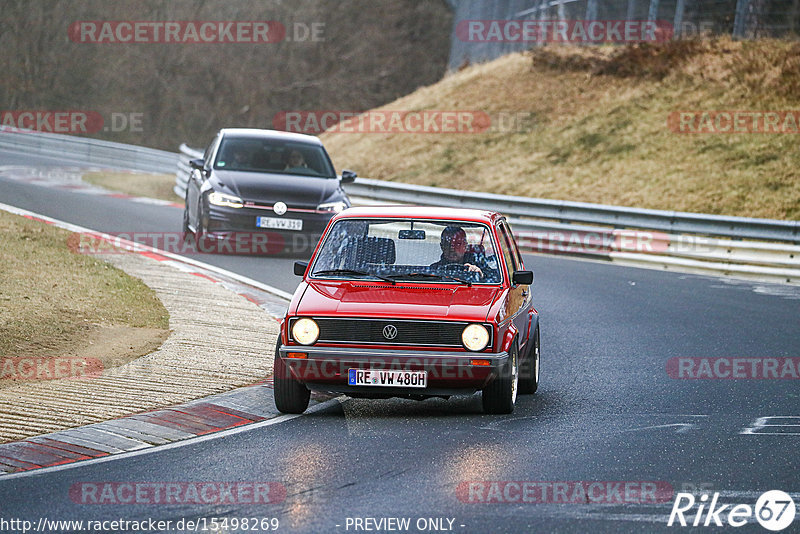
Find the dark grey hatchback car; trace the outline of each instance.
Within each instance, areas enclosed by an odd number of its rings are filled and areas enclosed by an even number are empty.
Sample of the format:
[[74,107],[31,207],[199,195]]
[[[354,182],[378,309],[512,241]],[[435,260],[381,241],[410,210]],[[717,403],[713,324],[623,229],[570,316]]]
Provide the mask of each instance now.
[[192,169],[187,187],[183,220],[183,232],[186,237],[193,238],[200,252],[225,252],[251,254],[292,253],[312,251],[331,217],[351,206],[342,184],[354,181],[357,174],[346,170],[338,177],[329,157],[320,140],[314,136],[270,130],[233,128],[220,130],[206,150],[203,158],[190,161]]

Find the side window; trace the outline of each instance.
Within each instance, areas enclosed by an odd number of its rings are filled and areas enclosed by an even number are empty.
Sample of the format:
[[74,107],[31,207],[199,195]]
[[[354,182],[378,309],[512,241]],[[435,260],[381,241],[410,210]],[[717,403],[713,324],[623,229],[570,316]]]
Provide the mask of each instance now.
[[215,149],[219,142],[220,136],[216,136],[212,141],[207,148],[203,157],[206,167],[210,168],[212,165],[211,159]]
[[516,268],[515,261],[506,237],[504,229],[502,225],[500,225],[500,232],[498,232],[500,238],[499,243],[500,249],[505,261],[506,267],[506,274],[507,280],[511,281],[513,272]]
[[514,238],[511,229],[507,223],[508,222],[502,222],[501,226],[505,239],[509,242],[509,247],[513,256],[516,270],[524,270],[524,264],[516,242]]

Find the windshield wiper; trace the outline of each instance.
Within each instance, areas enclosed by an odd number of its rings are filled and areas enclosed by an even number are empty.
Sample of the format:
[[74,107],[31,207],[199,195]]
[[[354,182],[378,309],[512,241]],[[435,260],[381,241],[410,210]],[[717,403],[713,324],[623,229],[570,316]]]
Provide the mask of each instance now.
[[339,274],[346,275],[365,276],[374,277],[392,284],[392,285],[396,285],[396,281],[391,278],[386,277],[373,273],[362,271],[350,269],[327,269],[329,270],[314,271],[311,276],[318,275],[332,275]]
[[429,273],[419,272],[413,272],[411,273],[389,275],[389,278],[395,279],[406,278],[427,278],[443,280],[450,280],[458,282],[471,288],[472,282],[464,279],[447,275]]

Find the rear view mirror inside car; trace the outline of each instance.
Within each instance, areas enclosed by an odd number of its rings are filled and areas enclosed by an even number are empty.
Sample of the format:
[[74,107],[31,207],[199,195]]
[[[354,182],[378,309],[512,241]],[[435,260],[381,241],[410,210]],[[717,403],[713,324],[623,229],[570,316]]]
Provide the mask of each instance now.
[[424,230],[400,230],[398,237],[399,239],[422,240],[426,240],[426,234]]

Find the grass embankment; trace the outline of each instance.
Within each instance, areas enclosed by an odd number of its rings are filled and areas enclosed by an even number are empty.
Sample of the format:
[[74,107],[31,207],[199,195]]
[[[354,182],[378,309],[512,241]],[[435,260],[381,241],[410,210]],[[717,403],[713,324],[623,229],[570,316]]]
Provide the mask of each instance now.
[[[119,365],[155,350],[168,336],[169,314],[150,288],[116,268],[94,257],[74,253],[68,247],[69,232],[32,220],[0,211],[0,337],[0,360],[12,366],[16,358],[38,359],[71,357],[99,359],[104,368]],[[14,385],[14,380],[0,380],[0,388]]]
[[[722,39],[702,41],[677,41],[655,46],[595,47],[549,46],[466,68],[379,109],[392,110],[471,110],[487,112],[493,119],[492,131],[475,134],[425,134],[325,133],[321,137],[337,165],[352,168],[365,177],[458,189],[649,208],[784,219],[800,219],[800,135],[788,133],[686,134],[673,132],[666,124],[671,113],[678,111],[732,110],[743,111],[800,111],[800,44],[773,40],[735,42]],[[499,132],[495,120],[503,113],[532,113],[531,128]]]
[[177,203],[183,202],[173,191],[175,184],[175,175],[161,174],[153,174],[126,172],[97,171],[85,173],[82,177],[83,181],[107,189],[135,196],[139,196],[159,199]]

